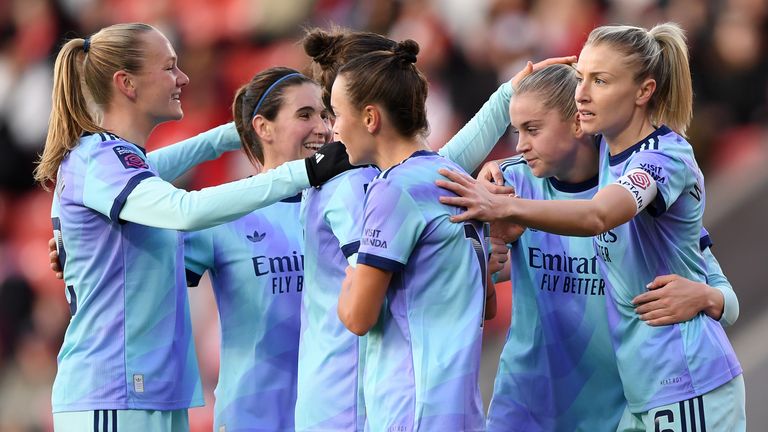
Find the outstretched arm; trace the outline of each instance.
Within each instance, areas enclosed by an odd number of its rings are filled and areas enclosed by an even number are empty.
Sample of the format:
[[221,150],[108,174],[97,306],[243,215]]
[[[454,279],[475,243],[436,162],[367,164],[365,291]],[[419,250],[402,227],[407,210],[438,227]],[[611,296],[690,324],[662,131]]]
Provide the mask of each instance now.
[[[455,222],[473,219],[492,222],[498,220],[502,220],[561,235],[580,236],[594,236],[631,220],[638,210],[637,204],[631,193],[624,188],[615,184],[609,185],[602,189],[590,200],[532,200],[515,198],[497,194],[499,187],[482,180],[478,181],[467,175],[441,168],[438,172],[451,181],[437,180],[436,184],[459,195],[458,197],[440,196],[441,203],[467,208],[464,212],[450,219]],[[570,217],[564,218],[564,213]],[[646,201],[651,202],[652,198]]]
[[233,122],[231,122],[214,128],[190,138],[148,153],[149,162],[158,172],[163,180],[172,181],[193,167],[203,162],[216,159],[226,152],[236,150],[241,147],[241,141]]

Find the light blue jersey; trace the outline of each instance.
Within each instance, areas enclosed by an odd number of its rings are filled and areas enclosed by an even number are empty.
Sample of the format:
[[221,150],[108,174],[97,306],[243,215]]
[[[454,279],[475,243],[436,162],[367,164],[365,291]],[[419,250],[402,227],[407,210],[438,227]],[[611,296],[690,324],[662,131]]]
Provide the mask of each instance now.
[[338,299],[348,260],[354,260],[360,243],[361,224],[366,187],[379,172],[376,168],[359,168],[342,173],[320,187],[306,190],[302,206],[302,223],[305,228],[306,286],[302,302],[301,336],[299,352],[298,389],[296,408],[296,431],[344,431],[363,430],[365,419],[365,407],[361,390],[363,363],[366,337],[360,337],[348,331],[337,315]]
[[70,309],[72,315],[58,358],[58,370],[53,387],[52,402],[54,412],[112,409],[174,410],[203,405],[203,401],[189,315],[180,234],[174,230],[156,228],[120,220],[118,216],[129,194],[141,181],[158,175],[141,148],[107,133],[83,135],[61,164],[52,207],[52,216]]
[[299,219],[300,195],[253,212],[233,222],[185,235],[185,254],[188,284],[195,287],[205,270],[210,274],[218,309],[221,328],[221,340],[219,376],[216,391],[214,430],[239,431],[249,430],[294,431],[293,410],[295,406],[301,295],[304,287],[304,260]]
[[[507,432],[614,430],[626,406],[607,324],[605,286],[591,238],[562,236],[528,228],[511,247],[512,321],[501,356],[488,416],[488,431]],[[537,200],[574,199],[591,199],[597,190],[598,176],[579,184],[563,183],[554,178],[536,178],[522,157],[516,157],[501,165],[507,185],[514,186],[518,197]]]
[[[606,187],[633,169],[642,169],[655,179],[658,189],[655,201],[630,221],[594,238],[594,243],[606,280],[606,293],[612,300],[608,305],[608,318],[625,393],[631,412],[639,412],[702,395],[735,378],[743,372],[721,325],[703,313],[684,323],[658,327],[649,326],[639,319],[630,300],[645,291],[645,285],[659,275],[677,274],[695,281],[706,282],[706,267],[699,246],[705,200],[704,182],[689,142],[663,125],[642,141],[619,154],[610,156],[603,138],[600,153],[600,187]],[[642,176],[629,177],[640,188],[647,187]]]
[[438,196],[453,195],[433,183],[441,177],[437,172],[440,167],[463,172],[457,165],[431,152],[419,151],[403,162],[383,172],[369,185],[365,203],[363,231],[357,263],[394,272],[378,322],[368,333],[364,390],[368,417],[367,429],[373,431],[483,431],[484,423],[478,381],[482,328],[484,315],[486,256],[482,227],[476,223],[454,224],[448,217],[459,213],[460,209],[439,203]]

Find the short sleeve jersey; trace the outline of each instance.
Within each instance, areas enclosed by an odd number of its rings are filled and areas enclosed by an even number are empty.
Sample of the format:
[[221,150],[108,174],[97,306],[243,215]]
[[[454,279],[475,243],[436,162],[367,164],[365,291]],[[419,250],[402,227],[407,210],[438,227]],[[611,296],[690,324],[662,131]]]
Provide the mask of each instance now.
[[631,220],[594,238],[594,245],[606,278],[606,294],[610,296],[608,317],[626,397],[632,412],[643,412],[652,408],[688,399],[709,392],[739,375],[742,369],[720,324],[702,313],[690,321],[668,326],[652,327],[641,321],[635,312],[631,300],[646,290],[645,286],[658,275],[677,274],[695,281],[706,282],[706,266],[700,250],[700,243],[705,197],[703,177],[694,157],[692,148],[686,140],[665,126],[661,126],[646,138],[619,154],[610,155],[605,140],[601,139],[600,162],[600,188],[605,187],[636,168],[643,171],[629,175],[629,180],[638,188],[648,187],[650,177],[655,180],[658,190],[655,200]]
[[58,358],[58,369],[52,392],[53,412],[111,409],[174,410],[203,405],[203,399],[192,335],[184,273],[182,236],[178,231],[150,227],[120,220],[119,214],[129,194],[142,180],[158,174],[148,163],[143,149],[108,133],[81,136],[79,143],[65,158],[60,166],[52,207],[52,217],[70,310],[72,314]]
[[302,232],[299,217],[301,196],[297,195],[251,213],[237,220],[204,230],[185,234],[185,255],[188,283],[194,286],[205,271],[209,271],[217,304],[221,329],[221,342],[219,376],[216,388],[214,430],[249,430],[292,431],[294,426],[293,410],[295,405],[301,298],[305,283]]
[[443,177],[436,172],[440,167],[463,172],[458,166],[432,152],[419,151],[401,163],[381,173],[369,186],[365,204],[363,228],[358,263],[393,272],[378,322],[368,333],[364,387],[369,429],[373,431],[484,431],[484,422],[478,384],[479,361],[485,296],[484,277],[487,264],[482,226],[472,222],[464,224],[451,222],[449,217],[460,213],[461,209],[439,203],[438,197],[453,194],[436,186],[435,181]]
[[[511,244],[512,320],[501,356],[488,417],[488,431],[548,431],[605,430],[611,426],[615,429],[626,406],[607,324],[605,286],[591,238],[562,236],[528,228],[517,241]],[[546,200],[590,199],[597,192],[598,176],[582,183],[574,184],[561,182],[554,178],[536,178],[522,157],[515,157],[501,165],[506,184],[514,187],[518,196],[525,199]]]
[[365,421],[365,409],[361,387],[366,337],[359,337],[346,329],[337,314],[338,299],[349,258],[353,260],[359,248],[363,207],[366,189],[373,178],[379,173],[378,169],[367,167],[348,171],[335,177],[321,187],[307,189],[302,203],[302,221],[305,228],[306,286],[302,301],[302,325],[299,351],[298,390],[296,409],[296,431],[363,430]]

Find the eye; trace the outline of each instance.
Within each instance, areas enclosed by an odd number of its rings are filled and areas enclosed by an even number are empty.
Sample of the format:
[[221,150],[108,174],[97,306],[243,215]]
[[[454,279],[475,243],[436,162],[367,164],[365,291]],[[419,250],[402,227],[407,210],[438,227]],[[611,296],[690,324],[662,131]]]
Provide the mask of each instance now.
[[299,118],[307,120],[311,118],[310,113],[306,112],[303,112],[299,114]]
[[583,80],[581,77],[576,77],[576,82],[579,84],[581,84]]
[[594,84],[605,84],[605,81],[599,78],[595,78],[594,82],[596,83]]
[[515,128],[511,130],[512,134],[517,135],[519,135],[519,130]]

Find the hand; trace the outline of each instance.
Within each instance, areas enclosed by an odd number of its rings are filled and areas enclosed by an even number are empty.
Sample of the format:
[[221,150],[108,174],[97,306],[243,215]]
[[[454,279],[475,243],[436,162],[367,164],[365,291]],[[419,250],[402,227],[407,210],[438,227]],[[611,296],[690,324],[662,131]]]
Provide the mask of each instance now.
[[525,230],[524,226],[502,219],[494,221],[490,225],[490,233],[491,237],[499,238],[506,243],[514,243],[522,235]]
[[508,250],[506,246],[506,242],[499,238],[491,237],[489,238],[490,248],[490,252],[488,260],[488,270],[489,274],[497,273],[502,270],[509,259]]
[[635,310],[642,320],[652,326],[657,326],[673,324],[683,322],[691,319],[699,313],[704,312],[714,319],[719,319],[722,314],[724,303],[724,298],[718,290],[703,283],[693,281],[674,274],[656,277],[652,282],[647,285],[648,291],[634,298],[631,302],[637,306]]
[[536,71],[540,70],[548,66],[556,64],[571,64],[577,62],[577,56],[572,56],[549,58],[541,61],[534,64],[530,61],[527,62],[526,66],[509,81],[515,90],[520,81],[525,77]]
[[490,161],[484,165],[478,174],[477,178],[493,183],[497,185],[504,185],[505,182],[502,171],[500,169],[499,163],[495,161]]
[[451,222],[460,222],[472,219],[491,222],[506,216],[501,209],[514,192],[513,188],[505,186],[499,186],[483,181],[479,181],[465,174],[441,168],[438,172],[451,181],[436,180],[436,185],[459,195],[458,197],[446,196],[439,197],[440,203],[467,208],[464,212],[451,218]]
[[59,260],[59,255],[57,250],[55,238],[51,238],[48,243],[49,248],[49,252],[50,268],[54,273],[57,279],[63,279],[63,270],[60,265]]
[[320,186],[332,178],[341,173],[354,168],[350,163],[346,149],[343,143],[336,141],[324,145],[312,156],[305,159],[306,168],[310,186]]

